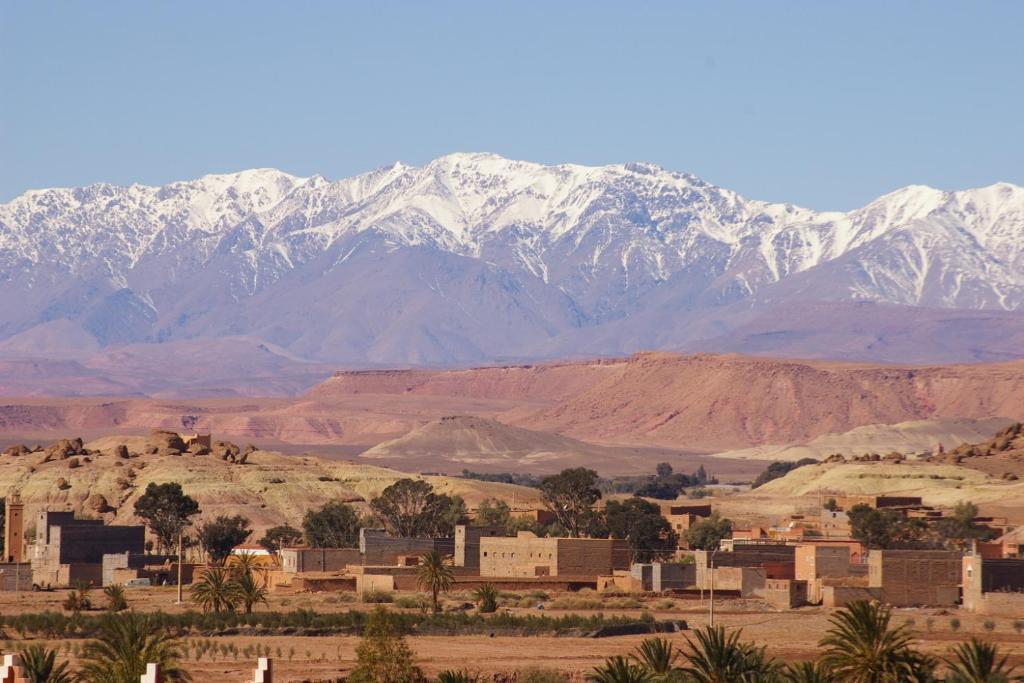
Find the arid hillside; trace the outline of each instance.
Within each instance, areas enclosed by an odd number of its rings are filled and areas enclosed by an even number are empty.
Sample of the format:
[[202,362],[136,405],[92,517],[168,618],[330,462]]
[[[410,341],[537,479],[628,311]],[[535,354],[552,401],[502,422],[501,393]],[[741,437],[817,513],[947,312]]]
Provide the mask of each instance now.
[[472,415],[531,430],[566,436],[586,442],[707,452],[774,444],[804,443],[825,434],[840,434],[861,426],[941,419],[1024,418],[1024,363],[900,367],[818,361],[781,360],[736,356],[647,353],[623,359],[447,371],[400,370],[339,372],[306,394],[295,399],[198,399],[194,400],[13,398],[0,401],[0,442],[68,434],[144,433],[152,428],[195,429],[268,444],[368,447],[406,435],[412,430],[449,415]]
[[[185,492],[199,501],[203,519],[222,514],[244,514],[257,530],[282,523],[299,524],[305,511],[335,499],[361,505],[393,482],[406,476],[428,480],[439,493],[460,494],[471,507],[487,497],[511,498],[526,504],[536,500],[536,490],[523,487],[450,477],[410,475],[393,469],[309,456],[292,456],[273,451],[257,450],[249,454],[244,464],[222,459],[216,455],[163,455],[147,453],[147,437],[113,436],[85,443],[83,449],[91,454],[69,456],[58,448],[19,454],[0,454],[0,496],[17,489],[25,500],[30,522],[39,509],[69,509],[109,521],[134,522],[133,504],[149,483],[180,482]],[[126,445],[130,458],[119,457],[117,448]]]

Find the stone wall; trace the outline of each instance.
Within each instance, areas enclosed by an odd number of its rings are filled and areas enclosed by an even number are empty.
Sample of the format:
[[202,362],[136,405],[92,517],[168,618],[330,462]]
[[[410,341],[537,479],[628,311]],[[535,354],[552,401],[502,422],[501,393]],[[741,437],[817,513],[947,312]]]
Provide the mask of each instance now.
[[454,562],[455,566],[471,568],[479,568],[481,552],[480,539],[486,537],[506,537],[507,533],[504,528],[479,526],[457,525],[455,529],[455,541]]
[[796,579],[808,581],[826,577],[844,577],[850,575],[850,549],[846,546],[831,547],[827,546],[805,545],[807,546],[797,546],[795,553],[795,562],[794,575]]
[[539,538],[528,532],[521,532],[515,537],[481,537],[480,575],[501,577],[572,576],[588,576],[609,575],[618,569],[628,569],[630,565],[630,555],[627,542],[623,540],[603,539]]
[[33,576],[31,564],[26,562],[20,563],[0,563],[0,591],[31,591],[33,586]]
[[766,579],[764,587],[761,592],[761,596],[771,605],[780,609],[790,609],[807,604],[808,594],[808,582],[803,580],[775,579]]

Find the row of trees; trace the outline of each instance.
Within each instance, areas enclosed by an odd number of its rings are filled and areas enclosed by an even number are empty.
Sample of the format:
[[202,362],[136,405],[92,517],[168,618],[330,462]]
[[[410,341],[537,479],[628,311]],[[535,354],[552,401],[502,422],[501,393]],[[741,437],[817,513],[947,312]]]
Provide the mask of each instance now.
[[[309,511],[304,517],[301,529],[286,525],[270,528],[258,542],[275,553],[284,547],[304,542],[311,547],[353,547],[358,544],[359,528],[366,526],[382,526],[393,535],[405,537],[440,537],[453,535],[455,525],[466,522],[470,517],[462,497],[436,493],[426,480],[402,479],[384,489],[381,494],[370,501],[370,515],[362,518],[353,506],[340,502],[330,502],[318,509]],[[162,484],[150,483],[135,504],[135,513],[144,520],[156,540],[159,552],[173,552],[180,536],[186,546],[199,545],[212,564],[221,564],[230,555],[232,548],[246,542],[252,534],[248,519],[240,515],[221,515],[196,526],[194,537],[184,537],[184,533],[201,510],[196,500],[184,493],[180,484],[171,482]]]
[[909,517],[901,511],[889,509],[876,509],[864,504],[854,505],[847,513],[851,528],[851,536],[869,548],[880,549],[946,548],[963,551],[968,548],[973,540],[989,540],[999,533],[990,528],[976,523],[978,507],[969,501],[957,504],[951,514],[940,519],[929,522],[924,519]]

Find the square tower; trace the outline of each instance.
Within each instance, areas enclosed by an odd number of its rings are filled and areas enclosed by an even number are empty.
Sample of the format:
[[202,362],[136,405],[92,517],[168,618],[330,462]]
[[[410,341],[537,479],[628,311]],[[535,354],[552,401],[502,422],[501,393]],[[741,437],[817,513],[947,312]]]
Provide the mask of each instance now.
[[14,492],[6,498],[5,505],[4,538],[4,562],[22,563],[24,559],[24,505],[18,493]]

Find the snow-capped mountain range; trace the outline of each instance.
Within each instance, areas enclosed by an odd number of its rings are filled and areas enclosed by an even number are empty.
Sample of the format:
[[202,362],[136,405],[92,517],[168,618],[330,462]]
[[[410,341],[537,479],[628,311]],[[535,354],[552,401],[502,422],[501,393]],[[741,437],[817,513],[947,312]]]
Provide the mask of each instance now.
[[98,184],[80,188],[35,190],[0,206],[0,348],[64,345],[110,345],[242,336],[258,339],[299,358],[350,364],[450,364],[667,348],[703,348],[698,340],[724,339],[758,312],[798,309],[868,311],[849,302],[871,302],[924,309],[948,317],[952,310],[985,311],[966,320],[1018,320],[1024,304],[1024,188],[1004,183],[953,193],[916,185],[898,190],[852,212],[825,212],[748,199],[689,175],[641,163],[595,167],[572,165],[547,166],[484,154],[450,154],[421,167],[398,164],[337,182],[263,168],[152,187]]

